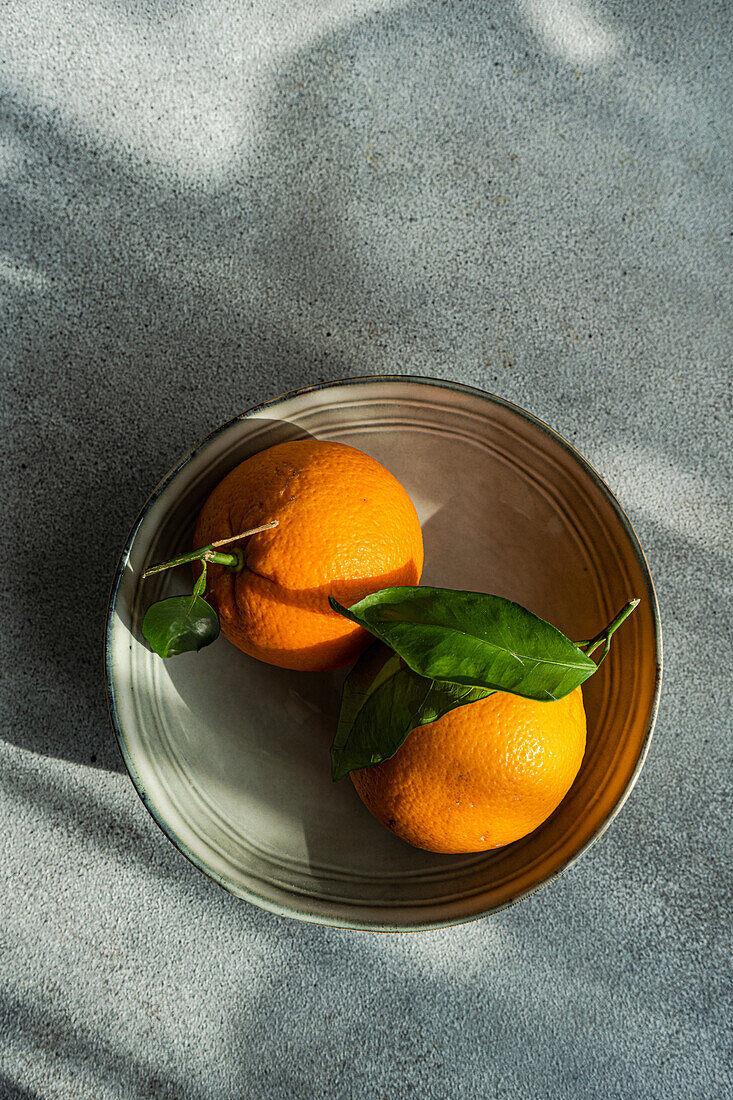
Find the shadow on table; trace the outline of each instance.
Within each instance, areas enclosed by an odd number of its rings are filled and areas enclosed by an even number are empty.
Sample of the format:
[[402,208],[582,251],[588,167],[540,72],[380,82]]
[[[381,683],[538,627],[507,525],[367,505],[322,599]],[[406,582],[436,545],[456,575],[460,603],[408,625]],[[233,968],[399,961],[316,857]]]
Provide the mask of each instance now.
[[5,1074],[0,1073],[0,1095],[6,1100],[41,1100],[41,1094],[20,1086],[11,1081]]
[[[88,1025],[47,1003],[42,1007],[30,1004],[8,993],[0,993],[0,1021],[5,1041],[22,1050],[37,1073],[39,1063],[62,1064],[67,1077],[74,1081],[75,1095],[83,1095],[78,1080],[93,1075],[97,1080],[114,1082],[115,1087],[123,1089],[125,1096],[158,1100],[197,1100],[204,1095],[188,1080],[182,1085],[127,1051],[119,1050]],[[45,1093],[12,1082],[0,1075],[3,1100],[39,1100]],[[58,1085],[58,1077],[54,1077],[54,1085]]]

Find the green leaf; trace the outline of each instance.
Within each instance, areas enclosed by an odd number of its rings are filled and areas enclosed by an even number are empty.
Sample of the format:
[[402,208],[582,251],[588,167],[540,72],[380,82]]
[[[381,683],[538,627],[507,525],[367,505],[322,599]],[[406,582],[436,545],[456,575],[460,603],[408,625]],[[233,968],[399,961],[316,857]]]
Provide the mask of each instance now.
[[442,681],[434,680],[429,692],[421,708],[419,725],[428,724],[438,720],[450,711],[457,708],[477,701],[495,693],[493,690],[483,689]]
[[193,596],[204,596],[205,594],[207,574],[207,562],[202,559],[201,564],[202,567],[201,572],[194,585],[193,590]]
[[153,650],[162,657],[166,658],[188,651],[197,651],[214,641],[219,636],[220,626],[216,611],[195,591],[191,596],[171,597],[150,605],[144,617],[142,627],[143,634]]
[[363,627],[396,652],[413,671],[424,677],[487,690],[504,691],[540,701],[556,700],[571,692],[595,672],[596,663],[557,629],[516,603],[494,595],[426,587],[386,588],[369,596],[347,609],[330,597],[331,608]]
[[431,683],[414,674],[393,654],[383,646],[372,646],[360,659],[345,680],[338,724],[331,750],[332,776],[334,782],[344,777],[349,771],[383,761],[393,756],[417,723],[420,707],[430,691]]
[[384,646],[377,643],[368,649],[351,671],[344,684],[339,721],[331,750],[332,776],[335,782],[344,777],[349,771],[379,763],[392,757],[415,728],[436,721],[450,710],[487,696],[493,692],[447,683],[427,680],[414,672]]
[[332,762],[334,753],[340,753],[359,712],[370,695],[387,679],[393,675],[404,663],[386,647],[376,643],[364,652],[347,676],[343,686],[340,712],[337,726],[332,745]]

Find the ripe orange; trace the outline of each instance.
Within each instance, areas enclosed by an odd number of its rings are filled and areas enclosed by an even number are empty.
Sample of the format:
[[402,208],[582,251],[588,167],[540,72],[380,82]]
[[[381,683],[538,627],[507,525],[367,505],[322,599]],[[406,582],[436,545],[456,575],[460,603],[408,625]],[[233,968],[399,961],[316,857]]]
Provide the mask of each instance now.
[[246,567],[238,575],[220,566],[208,566],[207,598],[218,612],[223,634],[248,655],[284,668],[307,670],[333,669],[353,662],[371,638],[366,632],[330,609],[329,594],[347,607],[382,587],[418,584],[423,566],[423,544],[419,519],[411,499],[397,479],[374,459],[348,445],[309,439],[278,444],[247,459],[229,473],[211,494],[200,513],[193,544],[203,546],[276,519],[280,525],[242,541]]
[[436,722],[413,730],[395,756],[383,763],[350,773],[359,796],[373,815],[401,838],[420,848],[443,853],[479,852],[512,843],[536,829],[558,806],[570,788],[580,768],[586,745],[586,720],[580,688],[557,702],[535,702],[502,692],[449,712]]

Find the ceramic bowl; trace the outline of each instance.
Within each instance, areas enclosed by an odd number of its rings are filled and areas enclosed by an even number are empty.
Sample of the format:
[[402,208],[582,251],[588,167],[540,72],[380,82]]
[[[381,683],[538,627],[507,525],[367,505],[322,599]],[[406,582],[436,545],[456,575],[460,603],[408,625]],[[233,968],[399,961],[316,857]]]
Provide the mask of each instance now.
[[[660,689],[661,642],[658,609],[649,570],[629,521],[605,483],[566,441],[531,415],[497,397],[449,382],[401,377],[372,377],[308,388],[259,406],[214,431],[165,477],[144,507],[123,550],[111,593],[107,627],[106,657],[110,713],[125,763],[143,802],[170,840],[195,866],[232,893],[268,910],[311,922],[371,930],[418,930],[459,923],[502,909],[541,888],[569,867],[605,830],[631,791],[649,746]],[[609,660],[583,689],[590,731],[584,763],[573,787],[556,812],[529,837],[493,852],[460,856],[436,855],[414,849],[385,830],[363,807],[348,779],[334,785],[329,776],[329,753],[344,672],[318,674],[283,671],[251,660],[222,638],[204,650],[163,661],[142,641],[141,620],[149,602],[191,588],[187,570],[178,569],[140,583],[143,569],[190,546],[195,518],[208,493],[240,460],[277,442],[309,436],[352,444],[378,459],[406,486],[422,519],[426,555],[423,583],[499,594],[521,602],[574,638],[591,637],[634,595],[643,602],[615,637]]]

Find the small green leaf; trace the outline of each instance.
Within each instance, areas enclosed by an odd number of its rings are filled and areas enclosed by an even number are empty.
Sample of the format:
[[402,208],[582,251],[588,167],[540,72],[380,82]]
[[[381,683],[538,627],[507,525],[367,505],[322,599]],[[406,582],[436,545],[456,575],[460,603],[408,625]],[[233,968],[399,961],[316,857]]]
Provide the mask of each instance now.
[[194,585],[192,595],[202,597],[205,595],[207,572],[207,562],[202,559],[201,564],[202,567],[201,572]]
[[345,680],[338,724],[331,751],[332,775],[334,782],[344,777],[349,771],[379,763],[392,757],[415,728],[436,721],[451,710],[485,697],[493,692],[443,682],[429,681],[414,672],[384,646],[378,643],[367,649]]
[[426,678],[487,690],[504,691],[540,701],[556,700],[570,693],[596,671],[596,663],[557,629],[513,601],[492,595],[426,587],[386,588],[369,596],[347,609],[330,597],[331,608],[363,627],[396,652],[413,671]]
[[219,636],[220,626],[216,611],[194,590],[193,595],[171,597],[155,603],[148,608],[144,617],[142,627],[143,634],[153,650],[162,657],[166,658],[188,651],[197,651],[214,641]]

